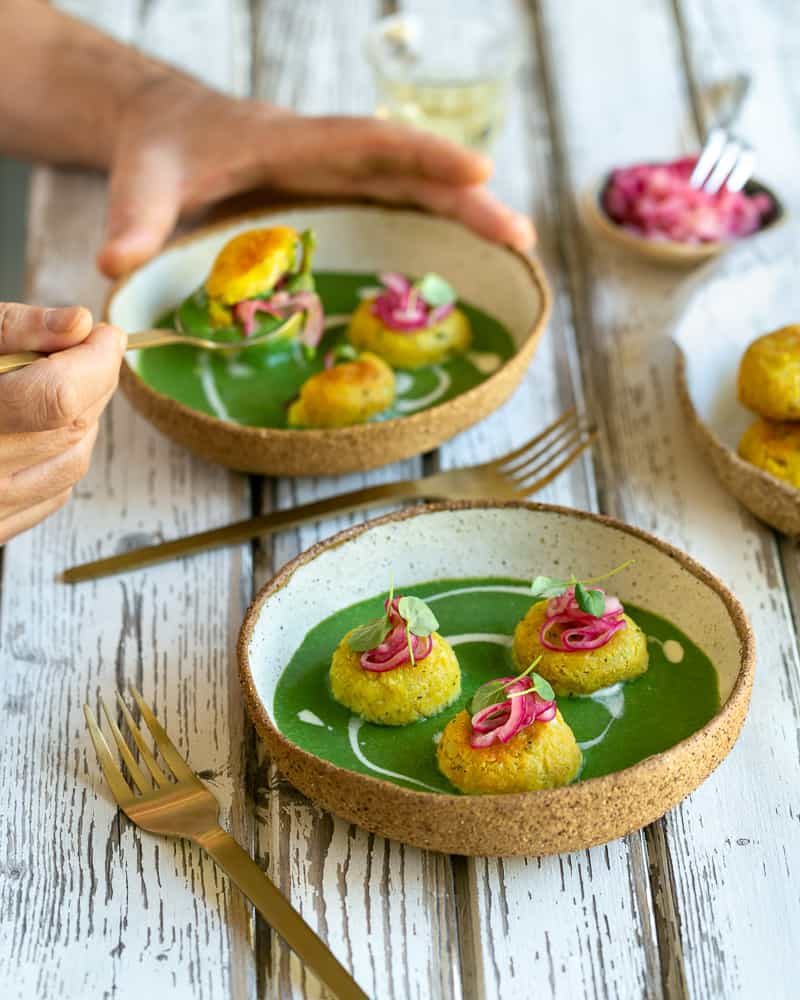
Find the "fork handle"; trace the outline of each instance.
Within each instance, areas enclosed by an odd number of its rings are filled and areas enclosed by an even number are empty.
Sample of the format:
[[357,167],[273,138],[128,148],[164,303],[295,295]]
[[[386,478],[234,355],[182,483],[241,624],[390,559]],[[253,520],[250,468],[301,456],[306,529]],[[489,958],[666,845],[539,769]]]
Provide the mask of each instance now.
[[297,955],[340,1000],[369,1000],[368,996],[359,986],[326,945],[309,926],[275,885],[232,836],[218,827],[195,839],[251,902],[271,927],[278,932]]
[[47,356],[46,354],[30,351],[32,352],[23,352],[5,355],[0,355],[0,374],[10,372],[25,367],[42,358]]
[[293,527],[305,522],[318,520],[326,516],[374,506],[387,499],[398,500],[424,497],[434,499],[437,494],[425,492],[426,479],[380,484],[285,510],[281,510],[235,522],[228,525],[137,549],[67,569],[62,575],[63,582],[74,583],[97,578],[218,547],[243,543],[261,535]]
[[[150,329],[131,334],[128,337],[126,350],[162,346],[174,342],[176,337],[168,331],[156,329]],[[30,351],[4,355],[0,355],[0,374],[6,373],[23,368],[48,355],[44,353]]]

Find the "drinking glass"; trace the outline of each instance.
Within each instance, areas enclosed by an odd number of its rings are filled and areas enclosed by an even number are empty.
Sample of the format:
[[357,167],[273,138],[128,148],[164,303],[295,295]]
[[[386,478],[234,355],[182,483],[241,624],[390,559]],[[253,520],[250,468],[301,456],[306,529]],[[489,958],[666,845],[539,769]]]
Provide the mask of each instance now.
[[510,27],[489,14],[482,17],[446,17],[433,12],[424,14],[396,14],[378,21],[367,36],[367,54],[374,72],[378,98],[375,115],[432,131],[486,153],[501,128],[505,116],[510,80],[517,66],[519,49]]

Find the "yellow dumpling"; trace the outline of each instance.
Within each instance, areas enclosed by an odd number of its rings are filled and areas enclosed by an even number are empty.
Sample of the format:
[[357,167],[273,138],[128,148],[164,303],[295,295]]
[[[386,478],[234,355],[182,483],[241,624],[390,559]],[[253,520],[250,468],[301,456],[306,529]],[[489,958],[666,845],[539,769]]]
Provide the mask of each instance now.
[[551,722],[535,722],[519,731],[506,743],[496,743],[488,747],[474,748],[469,744],[472,732],[468,711],[461,711],[445,727],[437,747],[437,761],[440,771],[461,791],[468,794],[499,794],[531,791],[565,785],[576,779],[581,767],[582,755],[571,729],[559,711]]
[[774,420],[800,420],[800,325],[790,325],[774,331],[759,338],[750,344],[741,360],[738,378],[738,394],[742,404],[762,416]]
[[745,432],[740,442],[738,450],[741,457],[747,461],[795,487],[800,489],[800,423],[788,422],[774,422],[758,418]]
[[361,654],[350,649],[347,634],[334,652],[329,675],[333,697],[356,714],[369,721],[385,725],[405,725],[435,715],[451,704],[461,693],[461,674],[457,658],[450,644],[440,635],[434,632],[432,649],[428,656],[413,665],[409,663],[383,672],[372,672],[363,668],[360,663]]
[[420,331],[400,332],[387,327],[380,319],[371,312],[372,300],[363,300],[351,317],[347,333],[352,346],[374,352],[395,368],[415,369],[440,362],[449,355],[467,350],[471,340],[471,331],[468,319],[460,310],[454,309],[438,323]]
[[630,680],[644,673],[648,669],[649,657],[646,637],[640,628],[629,616],[625,615],[626,628],[620,630],[603,646],[597,649],[581,651],[555,651],[545,648],[539,641],[539,631],[545,619],[547,601],[543,600],[533,605],[515,629],[512,650],[515,661],[523,669],[541,656],[535,670],[550,683],[557,695],[588,694],[621,681]]
[[215,300],[224,305],[229,305],[268,292],[282,276],[293,266],[299,237],[293,228],[282,226],[248,230],[232,238],[219,252],[205,284],[205,290],[210,299]]
[[382,359],[366,351],[355,360],[340,364],[311,376],[302,386],[299,397],[288,409],[288,423],[290,427],[323,428],[341,427],[361,423],[390,407],[395,397],[395,380],[393,371]]

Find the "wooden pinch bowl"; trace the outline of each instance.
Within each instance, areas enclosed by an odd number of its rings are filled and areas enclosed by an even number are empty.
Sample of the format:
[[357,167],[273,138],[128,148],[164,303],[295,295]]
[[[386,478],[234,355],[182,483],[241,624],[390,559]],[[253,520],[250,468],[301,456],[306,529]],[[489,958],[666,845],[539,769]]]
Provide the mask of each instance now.
[[[370,831],[423,848],[465,855],[546,855],[582,849],[620,837],[657,819],[702,783],[731,750],[746,716],[754,675],[754,639],[742,607],[720,581],[685,554],[640,530],[601,516],[546,505],[481,501],[419,506],[359,525],[320,543],[291,561],[261,590],[248,611],[238,642],[239,669],[246,707],[273,760],[294,786],[324,808]],[[309,630],[342,607],[374,595],[392,574],[397,588],[441,578],[509,577],[522,579],[581,566],[591,573],[630,558],[636,562],[614,582],[619,595],[671,620],[709,655],[718,672],[721,707],[705,726],[670,748],[622,770],[557,789],[502,795],[469,796],[416,791],[335,765],[300,748],[276,728],[273,702],[279,676]]]
[[465,300],[504,323],[515,343],[516,352],[500,368],[475,387],[439,405],[398,418],[333,429],[296,430],[246,426],[207,415],[154,390],[138,375],[136,351],[128,354],[122,368],[121,387],[137,411],[167,435],[209,461],[247,472],[275,475],[330,475],[370,469],[428,451],[490,414],[510,396],[527,370],[549,317],[551,294],[539,262],[506,247],[490,243],[458,224],[420,211],[385,208],[357,203],[258,211],[196,231],[174,243],[114,286],[107,308],[107,319],[128,331],[153,326],[157,318],[202,284],[218,251],[234,234],[248,228],[280,224],[317,232],[316,269],[358,272],[398,271],[414,275],[435,271],[442,274]]
[[723,486],[758,518],[787,535],[800,537],[800,490],[738,456],[737,445],[747,426],[758,418],[738,403],[737,380],[740,359],[750,342],[774,329],[800,321],[800,230],[793,223],[752,244],[748,244],[698,273],[685,292],[685,304],[672,334],[677,346],[676,384],[678,397],[694,436]]
[[746,185],[745,190],[748,194],[767,193],[772,198],[775,210],[756,233],[738,240],[700,243],[694,244],[652,239],[630,232],[609,217],[603,205],[604,194],[611,178],[610,172],[590,189],[584,198],[583,213],[590,225],[609,241],[641,258],[657,264],[682,268],[694,267],[706,262],[737,245],[765,233],[785,220],[787,212],[775,193],[763,183],[753,180]]

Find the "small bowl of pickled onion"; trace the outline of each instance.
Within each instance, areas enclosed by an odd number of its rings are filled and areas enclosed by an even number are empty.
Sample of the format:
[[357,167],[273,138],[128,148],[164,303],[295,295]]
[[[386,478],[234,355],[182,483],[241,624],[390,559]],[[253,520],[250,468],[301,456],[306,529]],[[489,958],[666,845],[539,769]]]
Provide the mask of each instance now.
[[656,262],[688,266],[700,263],[727,249],[738,241],[763,232],[783,219],[785,213],[782,204],[773,192],[760,182],[751,179],[741,191],[730,191],[725,187],[713,194],[691,186],[690,179],[696,157],[684,157],[667,163],[643,163],[613,169],[592,192],[587,202],[587,214],[594,225],[609,239]]

